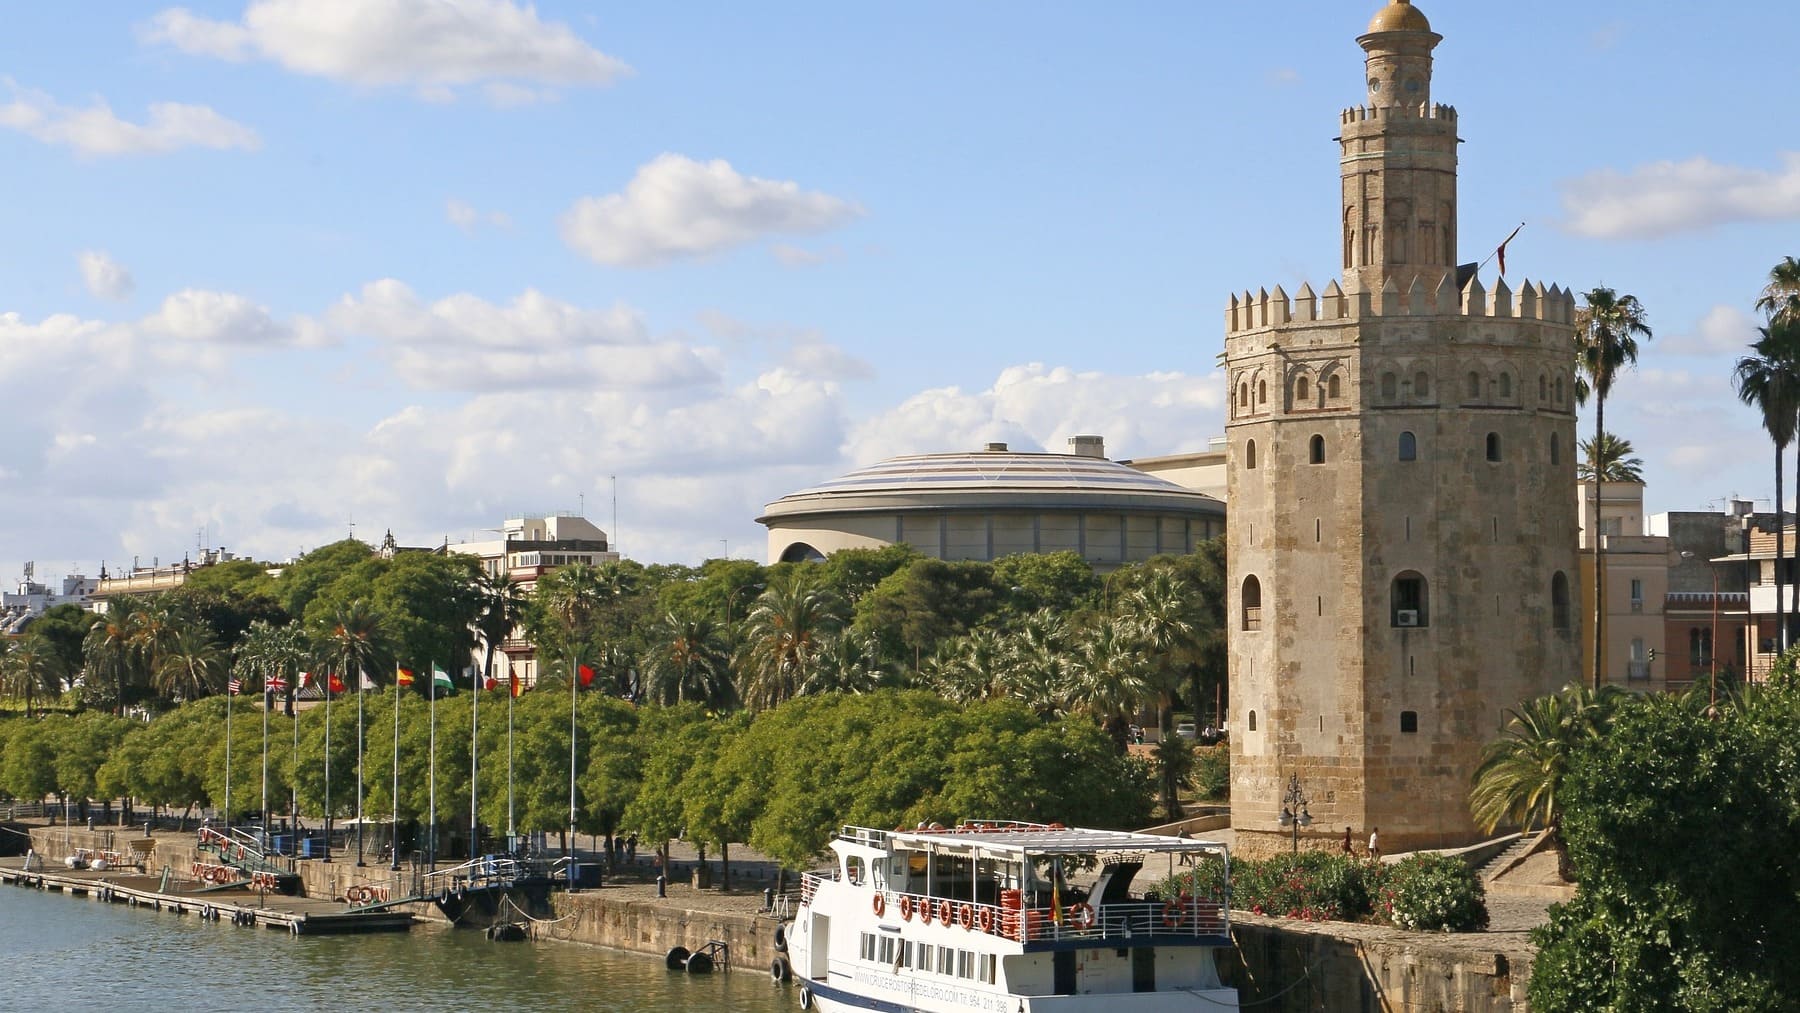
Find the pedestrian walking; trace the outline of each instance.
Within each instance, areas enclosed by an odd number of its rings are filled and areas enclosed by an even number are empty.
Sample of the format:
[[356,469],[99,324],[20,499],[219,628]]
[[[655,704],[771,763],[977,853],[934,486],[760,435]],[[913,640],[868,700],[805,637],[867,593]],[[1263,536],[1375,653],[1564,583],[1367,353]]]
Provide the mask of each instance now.
[[1381,856],[1379,845],[1378,828],[1372,828],[1368,844],[1368,855],[1371,860],[1378,860]]
[[1352,829],[1350,826],[1346,826],[1342,846],[1342,850],[1346,856],[1354,856]]

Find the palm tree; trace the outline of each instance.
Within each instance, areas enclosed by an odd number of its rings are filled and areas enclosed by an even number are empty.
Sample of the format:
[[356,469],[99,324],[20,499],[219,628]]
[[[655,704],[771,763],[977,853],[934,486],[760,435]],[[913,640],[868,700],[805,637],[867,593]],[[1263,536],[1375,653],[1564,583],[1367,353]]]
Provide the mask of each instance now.
[[90,628],[83,641],[83,656],[84,678],[90,690],[100,684],[110,682],[114,692],[114,714],[123,716],[126,703],[126,686],[128,681],[135,682],[139,671],[138,654],[134,648],[132,619],[138,604],[136,599],[125,596],[109,599],[100,620]]
[[872,637],[855,635],[846,629],[828,639],[816,665],[798,689],[796,696],[816,695],[826,693],[864,694],[874,691],[886,683],[891,674],[890,667],[881,659],[879,643]]
[[272,677],[281,676],[288,688],[285,694],[286,713],[292,716],[294,695],[298,688],[297,674],[312,651],[303,630],[298,623],[276,626],[262,619],[251,623],[237,647],[237,662],[241,669],[266,687]]
[[1049,609],[1041,609],[1025,617],[1007,644],[1004,685],[1006,692],[1042,716],[1048,717],[1064,711],[1069,694],[1068,687],[1071,680],[1072,630],[1064,617]]
[[701,702],[718,710],[732,705],[735,695],[724,631],[709,618],[686,616],[671,612],[664,615],[652,630],[651,643],[642,660],[645,684],[650,695],[662,703]]
[[209,631],[200,623],[190,623],[174,629],[151,674],[152,686],[158,693],[177,701],[195,700],[222,690],[228,662],[227,654],[219,647]]
[[1126,731],[1131,718],[1152,694],[1145,657],[1125,624],[1107,617],[1096,623],[1076,645],[1072,678],[1068,686],[1068,702],[1071,709],[1088,713],[1103,725],[1123,753],[1126,742]]
[[746,622],[745,639],[739,653],[740,696],[752,711],[772,707],[798,694],[808,681],[831,640],[844,625],[844,605],[835,593],[818,586],[804,569],[774,581],[758,598]]
[[319,659],[343,678],[346,684],[360,687],[362,676],[384,672],[388,655],[384,619],[366,599],[358,598],[336,608],[314,639]]
[[1741,402],[1760,410],[1764,427],[1775,446],[1776,598],[1781,647],[1785,650],[1788,642],[1787,597],[1784,590],[1785,525],[1783,519],[1783,451],[1788,444],[1794,442],[1800,425],[1800,317],[1783,318],[1759,329],[1760,339],[1751,346],[1753,354],[1740,358],[1734,369],[1733,382]]
[[1474,774],[1470,800],[1472,817],[1487,834],[1503,824],[1519,825],[1528,831],[1539,824],[1553,835],[1559,835],[1562,813],[1558,798],[1574,754],[1583,743],[1605,734],[1620,703],[1630,696],[1617,686],[1607,686],[1598,691],[1572,684],[1561,692],[1540,697],[1508,712],[1512,716],[1503,734],[1484,748],[1481,761]]
[[1786,320],[1800,317],[1800,261],[1788,255],[1769,272],[1767,283],[1761,292],[1756,304],[1757,309],[1767,314],[1771,320]]
[[[1590,394],[1596,399],[1594,447],[1603,446],[1605,403],[1619,374],[1628,366],[1636,363],[1639,337],[1648,342],[1652,336],[1645,311],[1634,295],[1618,295],[1611,288],[1599,287],[1585,294],[1585,304],[1576,315],[1577,382],[1575,389],[1577,403],[1584,403]],[[1603,576],[1598,512],[1599,493],[1597,484],[1594,488],[1595,505],[1589,541],[1594,563],[1594,637],[1593,682],[1596,689],[1603,684]]]
[[585,562],[578,562],[555,569],[539,580],[535,593],[543,610],[556,621],[567,651],[572,679],[575,674],[581,652],[591,637],[600,611],[608,600],[608,592],[602,581],[599,569]]
[[[1199,626],[1190,613],[1197,596],[1167,569],[1159,569],[1124,599],[1124,622],[1145,657],[1145,680],[1148,688],[1157,695],[1159,740],[1173,739],[1173,705],[1187,667],[1194,663],[1199,643]],[[1169,820],[1179,819],[1176,787],[1180,773],[1177,763],[1163,765],[1162,798]]]
[[527,602],[525,595],[506,572],[493,573],[484,570],[477,578],[475,585],[478,603],[478,610],[474,625],[484,644],[483,674],[484,682],[492,679],[494,659],[498,648],[523,618]]
[[1642,483],[1642,459],[1633,456],[1635,449],[1631,442],[1610,433],[1603,433],[1597,451],[1593,440],[1582,440],[1579,445],[1581,457],[1577,462],[1577,478],[1581,481],[1594,481],[1598,470],[1598,480],[1604,482],[1623,482]]
[[148,674],[153,681],[165,655],[176,649],[179,635],[194,620],[185,613],[179,600],[165,594],[157,594],[136,601],[127,619],[130,631],[130,642],[144,673]]
[[67,672],[64,662],[43,636],[29,633],[11,644],[0,661],[0,678],[8,695],[25,699],[27,717],[35,717],[35,700],[39,694],[53,695],[59,692]]

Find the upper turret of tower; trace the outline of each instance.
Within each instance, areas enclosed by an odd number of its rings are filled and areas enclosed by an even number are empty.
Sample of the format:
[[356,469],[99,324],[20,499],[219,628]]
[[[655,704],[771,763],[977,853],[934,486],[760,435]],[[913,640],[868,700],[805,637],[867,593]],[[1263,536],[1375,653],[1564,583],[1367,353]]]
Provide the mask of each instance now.
[[1427,17],[1407,0],[1393,0],[1372,18],[1367,32],[1357,40],[1366,53],[1368,104],[1373,107],[1417,107],[1429,103],[1432,62],[1431,52],[1443,38],[1432,31]]

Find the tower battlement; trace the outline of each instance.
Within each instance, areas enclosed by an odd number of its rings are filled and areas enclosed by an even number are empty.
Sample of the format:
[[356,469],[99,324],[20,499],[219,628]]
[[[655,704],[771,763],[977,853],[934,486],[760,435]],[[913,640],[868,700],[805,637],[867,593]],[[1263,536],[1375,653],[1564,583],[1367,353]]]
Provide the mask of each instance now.
[[1403,293],[1390,277],[1379,293],[1364,292],[1346,293],[1334,279],[1320,295],[1305,283],[1291,299],[1279,285],[1271,292],[1265,289],[1231,295],[1225,317],[1227,338],[1271,330],[1293,323],[1342,320],[1351,321],[1374,317],[1450,317],[1511,318],[1574,325],[1575,299],[1571,291],[1525,280],[1516,292],[1501,278],[1490,292],[1474,277],[1459,291],[1448,276],[1435,288],[1424,285],[1418,276]]
[[1441,120],[1454,124],[1457,119],[1456,109],[1451,105],[1422,103],[1416,106],[1390,106],[1370,105],[1354,106],[1343,109],[1340,115],[1340,125],[1371,121],[1416,120]]

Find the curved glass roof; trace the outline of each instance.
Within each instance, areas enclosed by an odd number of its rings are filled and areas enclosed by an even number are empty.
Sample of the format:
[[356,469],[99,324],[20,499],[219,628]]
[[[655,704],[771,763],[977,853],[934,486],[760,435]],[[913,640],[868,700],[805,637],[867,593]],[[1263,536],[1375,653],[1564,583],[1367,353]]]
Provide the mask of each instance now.
[[832,480],[791,494],[783,499],[843,494],[953,490],[1073,490],[1200,495],[1166,480],[1102,458],[1061,454],[990,451],[902,456],[859,469]]

